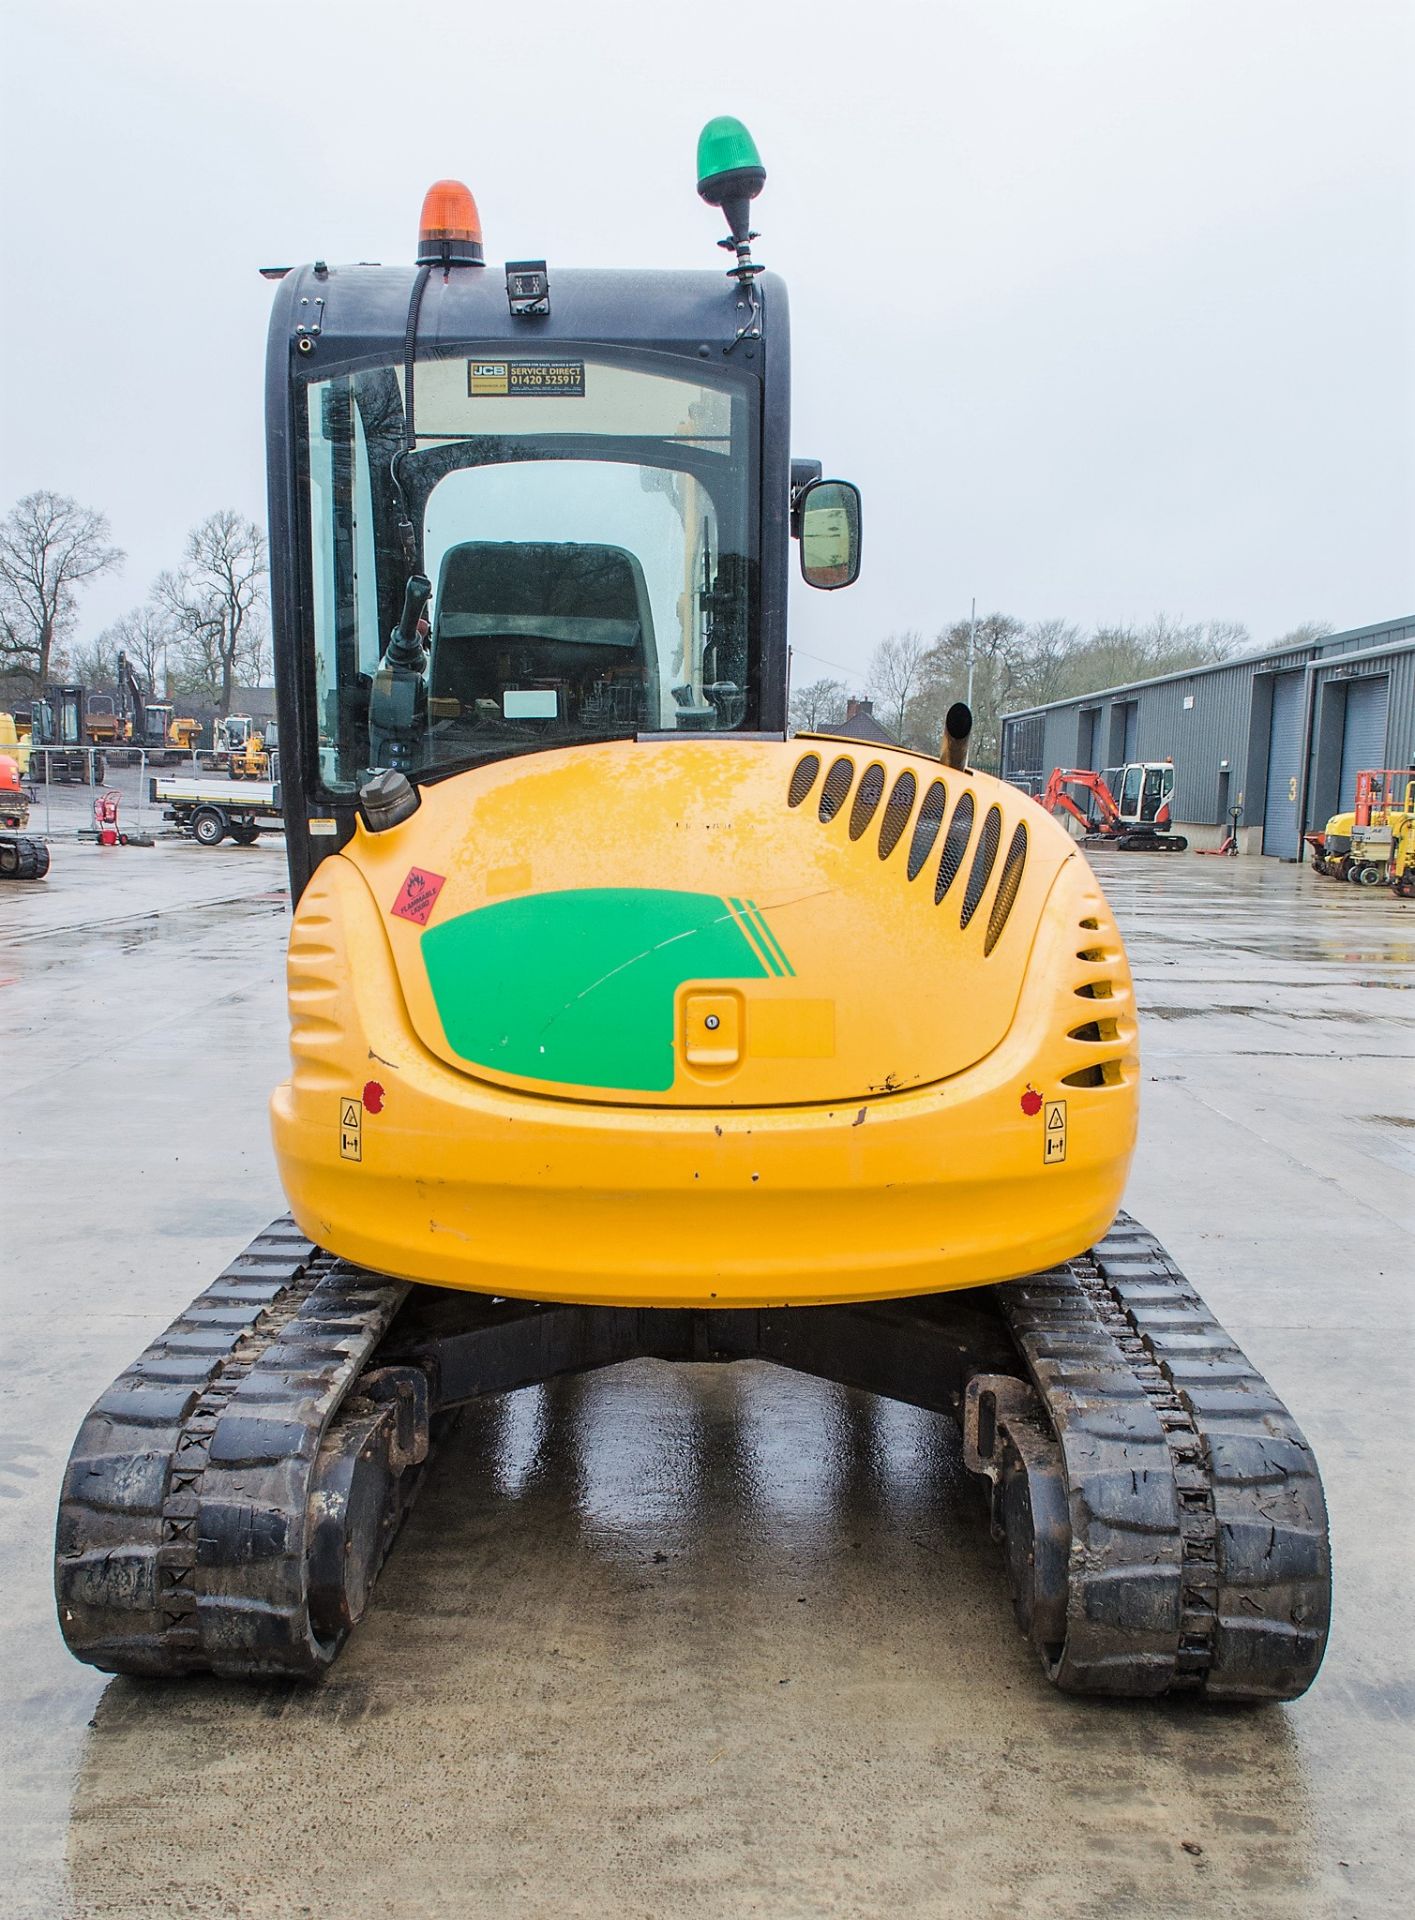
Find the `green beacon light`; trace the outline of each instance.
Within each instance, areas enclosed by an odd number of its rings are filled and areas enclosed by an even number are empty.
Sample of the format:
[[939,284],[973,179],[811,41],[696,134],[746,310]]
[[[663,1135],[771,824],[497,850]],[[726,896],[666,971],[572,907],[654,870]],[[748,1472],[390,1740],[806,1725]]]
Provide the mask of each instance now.
[[732,235],[718,244],[736,253],[738,265],[729,271],[739,280],[748,281],[760,270],[750,259],[750,241],[758,236],[750,230],[750,205],[764,185],[766,173],[753,138],[741,121],[731,116],[719,116],[709,121],[700,134],[697,151],[698,193],[707,203],[722,209]]

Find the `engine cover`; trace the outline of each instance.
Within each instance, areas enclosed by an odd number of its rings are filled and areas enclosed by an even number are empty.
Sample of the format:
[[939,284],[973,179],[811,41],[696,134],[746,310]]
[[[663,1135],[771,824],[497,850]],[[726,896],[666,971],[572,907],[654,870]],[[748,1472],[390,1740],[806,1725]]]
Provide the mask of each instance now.
[[295,1219],[318,1245],[387,1274],[503,1295],[622,1304],[753,1305],[886,1297],[1007,1279],[1079,1253],[1114,1219],[1135,1137],[1138,1077],[1132,986],[1118,934],[1092,871],[1067,834],[1027,797],[983,774],[956,772],[918,756],[836,740],[714,741],[694,738],[568,748],[458,775],[426,789],[414,815],[323,860],[298,904],[289,951],[292,1074],[272,1099],[276,1156]]
[[1025,796],[989,778],[823,741],[782,746],[686,737],[682,741],[587,747],[516,760],[425,789],[420,812],[401,832],[361,837],[348,852],[381,909],[400,986],[416,1033],[442,1061],[477,1077],[542,1093],[640,1105],[749,1106],[848,1100],[947,1079],[993,1051],[1014,1017],[1038,919],[1073,842]]

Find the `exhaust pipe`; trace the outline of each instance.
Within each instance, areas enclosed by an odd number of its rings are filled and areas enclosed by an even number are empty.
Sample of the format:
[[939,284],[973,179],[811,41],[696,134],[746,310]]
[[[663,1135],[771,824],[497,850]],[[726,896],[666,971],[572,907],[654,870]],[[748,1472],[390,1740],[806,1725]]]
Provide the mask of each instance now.
[[966,767],[967,748],[973,725],[972,711],[966,703],[956,701],[946,713],[940,759],[945,766],[961,771]]

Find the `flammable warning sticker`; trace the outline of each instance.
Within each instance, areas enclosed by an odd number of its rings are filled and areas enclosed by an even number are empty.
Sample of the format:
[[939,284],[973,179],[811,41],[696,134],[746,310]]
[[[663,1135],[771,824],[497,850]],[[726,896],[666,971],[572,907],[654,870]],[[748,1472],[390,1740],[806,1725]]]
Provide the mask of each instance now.
[[395,916],[404,918],[420,926],[426,926],[445,882],[445,876],[414,867],[409,872],[390,911]]
[[1064,1163],[1067,1147],[1067,1103],[1063,1100],[1053,1100],[1045,1102],[1044,1152],[1044,1164]]
[[542,397],[585,397],[585,364],[582,359],[568,360],[468,360],[468,392],[471,397],[506,397],[537,394]]

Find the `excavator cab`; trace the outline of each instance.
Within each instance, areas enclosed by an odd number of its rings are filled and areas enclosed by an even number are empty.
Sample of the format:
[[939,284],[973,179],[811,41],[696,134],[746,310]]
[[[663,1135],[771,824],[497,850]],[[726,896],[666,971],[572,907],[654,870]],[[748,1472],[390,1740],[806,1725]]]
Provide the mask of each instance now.
[[46,687],[33,702],[31,712],[31,737],[34,750],[31,760],[31,779],[58,784],[101,784],[104,778],[104,761],[101,754],[90,754],[87,730],[85,690],[82,686],[54,684]]
[[276,1158],[289,1207],[94,1406],[69,1463],[56,1550],[61,1622],[80,1657],[131,1672],[318,1676],[356,1622],[447,1412],[475,1397],[626,1359],[767,1359],[951,1415],[1005,1547],[1018,1615],[1052,1681],[1074,1691],[1288,1698],[1309,1684],[1325,1638],[1327,1574],[1320,1488],[1297,1429],[1148,1235],[1116,1214],[1135,1136],[1139,1080],[1133,988],[1114,916],[1073,839],[1029,798],[967,764],[970,715],[957,705],[937,753],[787,730],[787,582],[793,540],[808,585],[845,589],[860,570],[859,494],[790,453],[787,293],[752,257],[751,205],[766,175],[742,124],[722,118],[699,141],[698,192],[726,218],[727,272],[562,271],[527,259],[487,268],[475,202],[460,183],[438,182],[425,201],[415,265],[277,269],[267,391],[274,638],[293,916],[288,953],[291,1070],[270,1104]]
[[161,749],[171,742],[170,732],[174,711],[172,704],[149,702],[145,704],[144,745]]
[[1120,819],[1127,828],[1167,826],[1169,822],[1169,808],[1175,784],[1175,771],[1172,761],[1148,763],[1132,763],[1116,770],[1109,783],[1115,798]]
[[[281,714],[301,766],[298,805],[335,824],[339,843],[355,828],[361,786],[379,769],[401,771],[421,785],[520,752],[677,733],[729,733],[785,726],[785,570],[789,551],[784,292],[756,283],[757,308],[780,302],[779,349],[771,350],[760,327],[728,354],[703,342],[721,323],[722,292],[694,275],[556,274],[550,313],[524,317],[509,306],[504,287],[481,269],[431,275],[425,267],[411,278],[390,269],[349,269],[321,280],[324,319],[317,354],[295,362],[289,432],[298,460],[271,477],[301,533],[290,585],[305,577],[305,600],[281,609],[300,639],[284,651]],[[340,367],[342,334],[368,341],[376,324],[387,328],[381,363]],[[301,876],[317,862],[296,817],[291,847]],[[405,356],[402,343],[414,305],[427,342]]]

